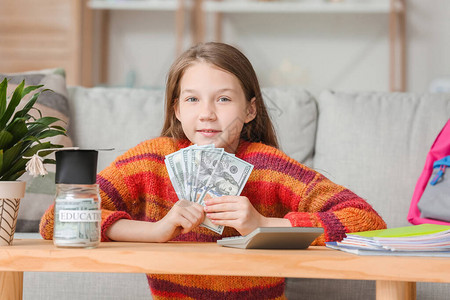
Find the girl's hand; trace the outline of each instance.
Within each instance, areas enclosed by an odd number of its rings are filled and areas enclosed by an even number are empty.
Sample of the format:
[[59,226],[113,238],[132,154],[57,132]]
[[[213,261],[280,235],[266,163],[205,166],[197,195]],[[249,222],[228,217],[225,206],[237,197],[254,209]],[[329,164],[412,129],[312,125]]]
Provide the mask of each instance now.
[[166,242],[174,238],[180,234],[183,234],[189,232],[203,222],[205,216],[204,215],[203,208],[200,204],[192,202],[185,200],[179,200],[171,209],[161,220],[157,222],[157,231],[159,236],[158,241],[161,242]]
[[211,220],[213,224],[227,226],[235,228],[241,235],[247,235],[257,228],[262,227],[266,224],[266,218],[257,211],[250,202],[248,198],[244,196],[223,196],[221,197],[211,198],[205,201],[206,206],[204,208],[207,217]]

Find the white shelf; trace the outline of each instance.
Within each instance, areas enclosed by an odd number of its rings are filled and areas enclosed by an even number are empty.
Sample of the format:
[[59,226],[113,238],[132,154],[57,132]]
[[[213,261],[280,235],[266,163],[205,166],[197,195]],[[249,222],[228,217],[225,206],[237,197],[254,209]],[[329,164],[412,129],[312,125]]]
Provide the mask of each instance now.
[[207,0],[204,4],[204,10],[207,12],[245,13],[390,13],[390,0],[370,0],[360,1],[344,0],[341,2],[327,2],[324,0],[309,0],[273,1],[231,0],[213,1],[215,0]]
[[[203,8],[205,12],[244,13],[390,13],[390,0],[344,0],[341,2],[329,2],[325,0],[278,0],[268,1],[246,0],[224,0],[220,1],[212,0],[204,0]],[[141,10],[164,11],[175,11],[178,7],[178,0],[92,0],[88,2],[88,6],[92,9],[121,10]],[[185,0],[185,4],[188,8],[192,2],[189,0]]]
[[178,6],[178,1],[174,0],[92,0],[88,2],[88,7],[92,9],[117,10],[140,10],[163,11],[173,11],[177,10]]

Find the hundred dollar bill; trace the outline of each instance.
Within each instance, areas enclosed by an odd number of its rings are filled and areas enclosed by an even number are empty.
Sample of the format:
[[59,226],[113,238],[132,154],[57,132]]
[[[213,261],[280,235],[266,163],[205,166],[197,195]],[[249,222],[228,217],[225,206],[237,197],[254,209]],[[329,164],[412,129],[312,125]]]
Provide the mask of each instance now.
[[194,146],[191,151],[191,160],[190,158],[191,164],[191,173],[190,175],[192,180],[191,181],[191,196],[190,194],[191,201],[196,201],[197,189],[197,178],[198,172],[200,165],[201,153],[203,149],[209,149],[214,148],[214,144],[211,144],[207,145],[201,145],[203,146],[194,145]]
[[182,165],[183,163],[182,159],[182,155],[178,150],[177,152],[170,154],[165,157],[165,162],[167,170],[169,174],[169,177],[171,181],[177,195],[180,200],[184,199],[188,199],[185,194],[184,183],[184,178],[185,174],[184,174]]
[[195,202],[196,194],[196,188],[197,190],[196,182],[200,157],[201,153],[201,148],[193,148],[190,154],[191,156],[190,162],[191,160],[191,175],[190,173],[191,179],[191,190],[190,199]]
[[[213,144],[209,145],[193,145],[166,156],[165,162],[169,175],[170,179],[179,199],[184,199],[196,202],[203,205],[205,200],[212,197],[217,197],[225,195],[239,195],[241,192],[253,168],[252,165],[240,159],[236,158],[234,154],[226,153],[223,148],[217,148]],[[224,227],[213,224],[208,218],[200,225],[218,233],[222,234]]]
[[[240,195],[253,169],[253,165],[230,154],[225,152],[222,156],[219,162],[204,189],[200,204],[204,205],[204,201],[210,198],[223,196],[227,195],[236,196]],[[202,225],[220,234],[223,232],[223,226],[213,224],[209,219],[205,219],[205,221]]]
[[196,178],[196,196],[195,201],[203,205],[203,201],[202,198],[204,197],[207,187],[207,183],[208,183],[224,152],[224,148],[213,148],[211,149],[204,149],[201,151],[198,169],[198,172]]
[[194,146],[191,146],[180,150],[182,154],[183,163],[182,165],[184,176],[184,191],[186,196],[186,200],[192,201],[191,197],[191,193],[193,178],[192,170],[191,157],[191,148]]

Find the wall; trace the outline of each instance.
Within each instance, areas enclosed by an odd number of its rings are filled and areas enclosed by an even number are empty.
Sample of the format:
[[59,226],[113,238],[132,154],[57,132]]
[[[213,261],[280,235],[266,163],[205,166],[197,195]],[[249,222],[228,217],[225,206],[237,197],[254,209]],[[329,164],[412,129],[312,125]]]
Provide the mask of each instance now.
[[82,62],[84,51],[85,40],[82,40],[81,31],[81,15],[83,14],[86,0],[42,0],[38,1],[32,0],[18,0],[10,1],[0,0],[0,73],[10,73],[61,67],[65,69],[68,84],[83,84],[83,77],[89,76]]
[[409,10],[407,26],[409,43],[408,72],[408,89],[412,91],[418,92],[426,90],[430,81],[434,78],[444,76],[450,77],[450,1],[446,0],[408,0]]
[[[255,68],[263,86],[276,85],[300,85],[310,90],[315,94],[326,88],[341,90],[374,90],[387,91],[389,87],[389,71],[388,14],[273,14],[229,14],[224,16],[224,41],[236,45],[249,57]],[[168,68],[175,57],[175,23],[174,14],[169,12],[111,11],[110,30],[109,85],[163,86]],[[408,0],[407,25],[408,52],[407,61],[407,90],[413,92],[424,92],[433,78],[450,74],[450,0]],[[189,30],[189,20],[186,20],[186,34]],[[214,29],[208,26],[209,38]],[[185,46],[190,43],[186,39]]]

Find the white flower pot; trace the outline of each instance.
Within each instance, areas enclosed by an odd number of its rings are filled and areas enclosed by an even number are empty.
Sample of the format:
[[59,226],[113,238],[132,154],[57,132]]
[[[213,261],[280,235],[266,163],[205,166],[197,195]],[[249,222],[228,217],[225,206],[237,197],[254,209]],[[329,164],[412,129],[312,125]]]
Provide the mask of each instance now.
[[0,181],[0,246],[11,245],[13,239],[16,226],[20,200],[25,194],[26,182],[18,181]]

